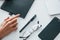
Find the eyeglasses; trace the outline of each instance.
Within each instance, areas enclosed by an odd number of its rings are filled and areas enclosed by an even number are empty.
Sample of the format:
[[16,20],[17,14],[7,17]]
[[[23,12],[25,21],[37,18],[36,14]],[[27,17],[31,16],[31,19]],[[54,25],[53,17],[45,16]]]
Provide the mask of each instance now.
[[41,25],[39,25],[39,21],[37,25],[35,25],[32,27],[32,31],[26,31],[22,34],[24,35],[19,37],[24,39],[22,40],[27,40],[32,34],[40,28],[43,26]]

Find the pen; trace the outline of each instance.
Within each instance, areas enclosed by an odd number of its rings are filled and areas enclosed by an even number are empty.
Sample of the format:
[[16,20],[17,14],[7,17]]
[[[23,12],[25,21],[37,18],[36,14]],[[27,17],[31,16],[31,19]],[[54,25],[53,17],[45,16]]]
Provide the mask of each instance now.
[[36,15],[34,15],[28,23],[18,32],[22,32],[24,29],[24,27],[25,29],[27,25],[33,21],[36,17]]

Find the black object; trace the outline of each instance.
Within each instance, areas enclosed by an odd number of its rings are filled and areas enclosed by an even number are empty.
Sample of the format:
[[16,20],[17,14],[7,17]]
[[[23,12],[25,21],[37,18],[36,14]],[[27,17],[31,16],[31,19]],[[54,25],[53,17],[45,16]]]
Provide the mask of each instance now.
[[47,26],[42,32],[38,35],[40,39],[41,38],[43,40],[54,40],[55,37],[59,34],[60,30],[60,21],[56,16]]
[[1,7],[1,9],[2,9],[11,13],[12,14],[22,14],[20,15],[22,18],[26,18],[25,17],[31,6],[34,0],[5,0],[5,1]]
[[9,12],[9,15],[11,15],[11,17],[13,13]]
[[26,37],[18,37],[21,38],[25,38],[22,40],[27,40],[31,35],[31,34]]
[[27,25],[33,21],[36,17],[36,15],[34,15],[28,23],[18,32],[22,32],[23,31],[26,26],[27,28]]

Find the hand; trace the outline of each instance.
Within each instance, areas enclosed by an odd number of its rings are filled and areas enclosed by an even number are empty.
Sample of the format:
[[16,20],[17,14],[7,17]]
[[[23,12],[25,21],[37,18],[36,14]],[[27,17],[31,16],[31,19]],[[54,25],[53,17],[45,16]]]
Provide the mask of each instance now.
[[17,25],[17,19],[19,16],[19,14],[17,14],[17,15],[11,18],[9,18],[9,17],[5,19],[1,25],[0,30],[0,38],[3,38],[4,37],[13,31],[14,31],[18,28],[16,27]]

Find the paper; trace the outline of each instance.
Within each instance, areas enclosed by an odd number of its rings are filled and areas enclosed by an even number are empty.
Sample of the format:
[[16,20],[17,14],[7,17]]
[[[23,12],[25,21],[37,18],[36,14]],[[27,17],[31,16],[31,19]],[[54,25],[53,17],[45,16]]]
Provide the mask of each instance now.
[[60,14],[60,0],[46,0],[46,3],[49,15],[51,15]]

